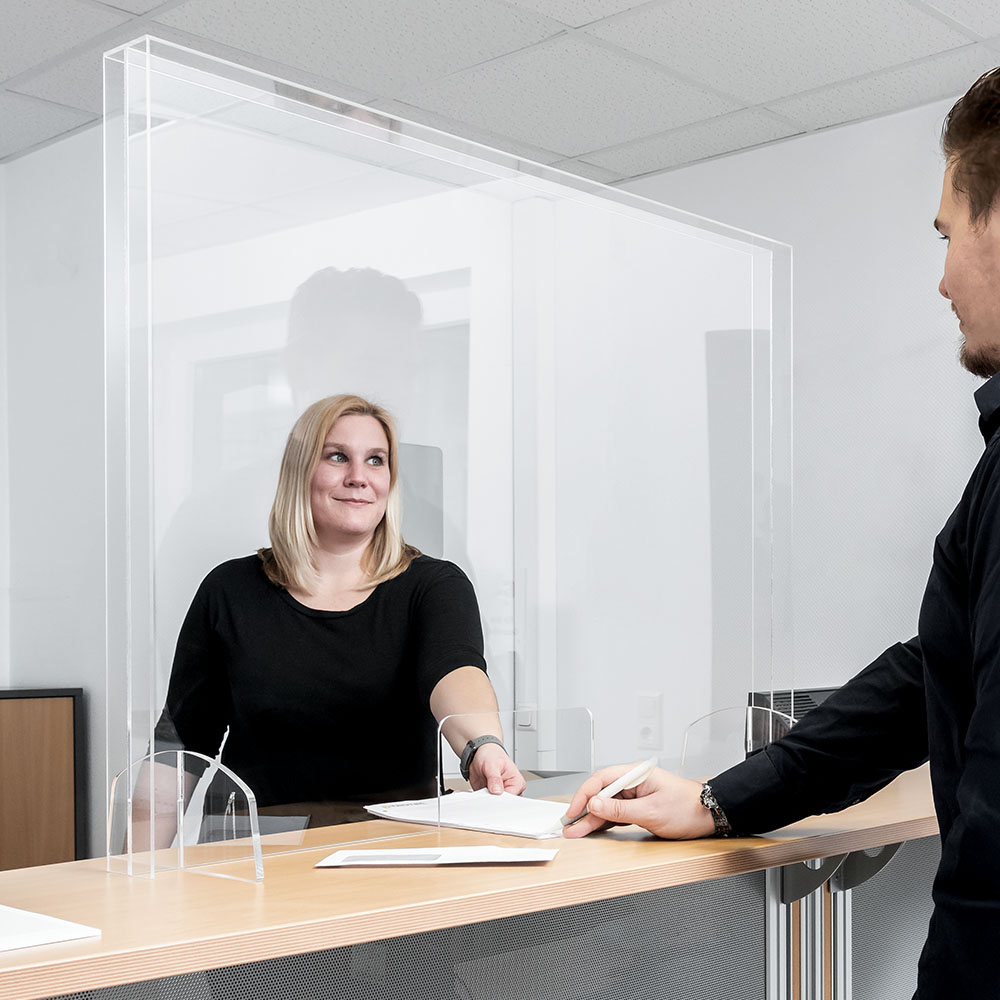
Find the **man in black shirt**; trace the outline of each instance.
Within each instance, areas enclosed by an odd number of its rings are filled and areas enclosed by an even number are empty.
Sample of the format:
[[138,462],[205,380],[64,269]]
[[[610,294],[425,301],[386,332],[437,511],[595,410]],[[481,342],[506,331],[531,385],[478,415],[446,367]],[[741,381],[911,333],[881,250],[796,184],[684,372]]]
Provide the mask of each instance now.
[[935,541],[932,569],[920,611],[918,637],[890,648],[785,736],[759,754],[701,785],[658,771],[624,799],[603,799],[598,793],[625,768],[609,768],[590,777],[570,804],[568,815],[579,814],[589,799],[590,816],[566,830],[566,837],[582,836],[607,822],[636,823],[665,838],[685,838],[769,830],[815,813],[834,811],[869,796],[901,772],[930,759],[935,804],[942,840],[942,857],[933,890],[935,907],[918,971],[918,1000],[959,996],[1000,996],[1000,984],[993,950],[1000,938],[1000,374],[1000,67],[984,75],[952,109],[945,122],[942,141],[947,165],[935,228],[949,243],[940,293],[951,301],[964,340],[960,360],[969,371],[988,380],[975,394],[986,448],[957,506]]

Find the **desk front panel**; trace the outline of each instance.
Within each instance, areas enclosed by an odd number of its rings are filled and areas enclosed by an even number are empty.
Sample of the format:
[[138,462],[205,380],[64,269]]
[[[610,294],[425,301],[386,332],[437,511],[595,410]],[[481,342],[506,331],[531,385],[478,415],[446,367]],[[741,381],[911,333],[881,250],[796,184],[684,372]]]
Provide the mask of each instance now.
[[578,1000],[764,1000],[765,994],[765,873],[758,872],[698,884],[675,886],[550,910],[304,954],[71,994],[63,1000],[327,1000]]

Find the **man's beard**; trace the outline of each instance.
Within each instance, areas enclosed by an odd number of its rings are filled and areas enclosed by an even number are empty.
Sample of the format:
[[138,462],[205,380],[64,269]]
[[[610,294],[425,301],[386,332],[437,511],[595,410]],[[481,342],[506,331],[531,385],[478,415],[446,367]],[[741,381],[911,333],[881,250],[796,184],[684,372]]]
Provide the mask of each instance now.
[[972,374],[984,379],[989,379],[1000,370],[1000,347],[986,345],[976,350],[971,350],[967,342],[963,340],[959,354],[959,360],[963,367]]

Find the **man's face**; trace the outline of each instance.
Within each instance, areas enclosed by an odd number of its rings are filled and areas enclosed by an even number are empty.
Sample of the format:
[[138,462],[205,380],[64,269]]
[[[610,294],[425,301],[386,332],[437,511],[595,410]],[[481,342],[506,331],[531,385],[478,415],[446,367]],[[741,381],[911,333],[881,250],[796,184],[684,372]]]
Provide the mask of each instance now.
[[986,219],[975,224],[970,221],[967,197],[955,192],[952,185],[953,163],[945,171],[941,201],[935,226],[948,243],[943,276],[939,285],[939,292],[950,301],[959,321],[959,328],[964,338],[960,354],[961,364],[974,374],[987,379],[1000,370],[1000,221],[995,210]]

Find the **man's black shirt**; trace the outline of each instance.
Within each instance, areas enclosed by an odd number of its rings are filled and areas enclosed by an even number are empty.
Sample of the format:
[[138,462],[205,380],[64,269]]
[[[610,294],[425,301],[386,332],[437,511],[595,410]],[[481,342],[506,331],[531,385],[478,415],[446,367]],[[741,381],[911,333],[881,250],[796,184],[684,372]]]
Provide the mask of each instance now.
[[994,950],[1000,942],[1000,432],[1000,376],[993,377],[975,392],[986,446],[959,503],[935,541],[932,568],[920,610],[917,638],[893,646],[799,723],[788,736],[711,781],[718,800],[735,830],[748,833],[772,829],[814,813],[835,811],[871,795],[901,772],[930,759],[932,786],[942,842],[942,858],[933,888],[935,907],[919,967],[918,996],[921,1000],[967,995],[1000,998],[1000,979]]

